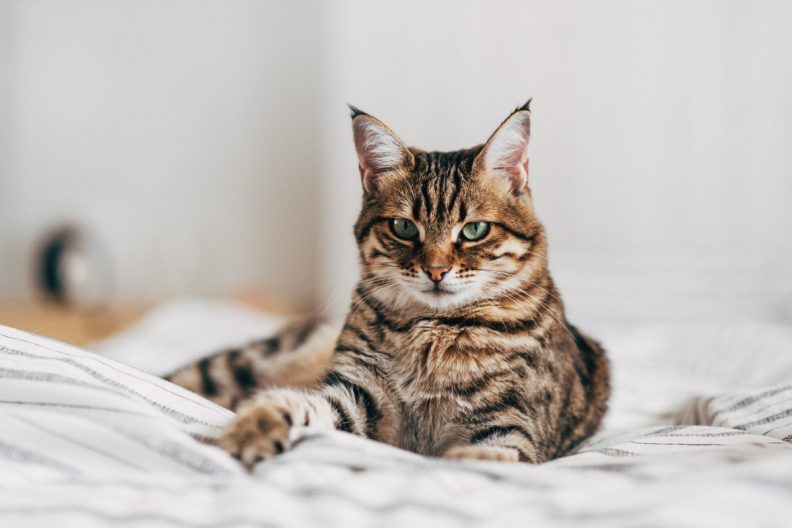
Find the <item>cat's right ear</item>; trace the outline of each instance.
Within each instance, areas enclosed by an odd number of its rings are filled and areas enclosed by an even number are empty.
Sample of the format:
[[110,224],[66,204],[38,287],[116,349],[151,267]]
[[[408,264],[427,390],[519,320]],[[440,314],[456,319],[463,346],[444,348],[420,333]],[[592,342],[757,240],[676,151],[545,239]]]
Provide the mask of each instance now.
[[378,119],[354,107],[350,106],[352,113],[354,141],[357,154],[362,183],[366,192],[376,191],[380,182],[400,169],[412,163],[414,157],[399,137],[386,125]]

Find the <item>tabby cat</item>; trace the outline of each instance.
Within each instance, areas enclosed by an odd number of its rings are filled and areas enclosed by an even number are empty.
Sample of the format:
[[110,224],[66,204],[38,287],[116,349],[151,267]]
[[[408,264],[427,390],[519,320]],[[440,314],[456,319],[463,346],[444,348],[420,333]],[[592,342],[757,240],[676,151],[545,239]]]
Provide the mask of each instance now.
[[[546,234],[535,215],[527,182],[530,121],[529,101],[509,115],[484,145],[451,152],[429,152],[407,147],[387,125],[370,115],[352,107],[353,129],[363,190],[362,209],[354,229],[362,272],[341,335],[313,322],[288,329],[279,336],[207,358],[172,375],[170,379],[234,409],[241,401],[238,414],[218,443],[248,467],[290,448],[289,428],[302,425],[346,431],[431,456],[539,463],[567,453],[598,429],[609,393],[609,366],[602,347],[566,321],[562,302],[548,271]],[[275,388],[281,380],[293,388]]]

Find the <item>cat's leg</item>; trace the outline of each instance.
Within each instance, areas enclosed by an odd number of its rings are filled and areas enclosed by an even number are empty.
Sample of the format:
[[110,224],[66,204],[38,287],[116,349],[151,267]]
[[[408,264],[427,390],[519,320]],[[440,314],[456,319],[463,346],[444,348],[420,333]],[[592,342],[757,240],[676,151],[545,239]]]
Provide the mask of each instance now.
[[369,370],[345,368],[341,371],[335,370],[328,375],[320,388],[309,391],[300,391],[288,389],[273,389],[264,391],[242,406],[237,416],[219,439],[218,445],[240,460],[248,469],[262,460],[276,455],[290,448],[289,433],[292,426],[308,426],[340,430],[386,442],[391,441],[395,433],[399,418],[393,397]]
[[329,367],[339,332],[335,326],[313,319],[308,319],[288,323],[274,336],[264,339],[252,341],[241,347],[223,350],[182,367],[164,378],[232,410],[236,410],[239,404],[247,400],[263,389],[274,387],[286,387],[303,388],[317,386]]
[[451,447],[443,454],[443,458],[458,459],[467,459],[518,462],[518,461],[535,463],[539,461],[532,434],[523,423],[500,423],[498,424],[487,424],[474,431],[468,443]]

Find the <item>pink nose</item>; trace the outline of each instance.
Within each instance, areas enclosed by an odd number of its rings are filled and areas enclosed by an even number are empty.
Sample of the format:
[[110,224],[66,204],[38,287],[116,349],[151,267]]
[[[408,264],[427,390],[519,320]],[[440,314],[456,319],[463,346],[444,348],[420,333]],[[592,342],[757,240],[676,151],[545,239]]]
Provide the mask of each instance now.
[[428,266],[430,267],[423,268],[425,272],[433,282],[439,283],[443,278],[447,272],[451,269],[450,267],[436,266]]

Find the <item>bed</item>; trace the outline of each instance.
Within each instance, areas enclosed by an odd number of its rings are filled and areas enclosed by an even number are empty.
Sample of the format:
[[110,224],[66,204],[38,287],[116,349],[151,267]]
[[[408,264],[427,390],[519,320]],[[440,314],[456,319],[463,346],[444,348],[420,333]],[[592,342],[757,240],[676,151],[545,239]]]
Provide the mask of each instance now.
[[572,455],[539,466],[431,459],[339,432],[295,429],[293,450],[259,465],[251,475],[212,443],[233,413],[160,379],[157,375],[224,345],[274,332],[283,320],[224,302],[191,300],[164,305],[128,331],[85,350],[0,325],[0,526],[253,526],[468,526],[472,525],[597,526],[790,526],[792,515],[792,327],[774,323],[589,325],[588,329],[608,346],[614,368],[614,394],[603,430]]

